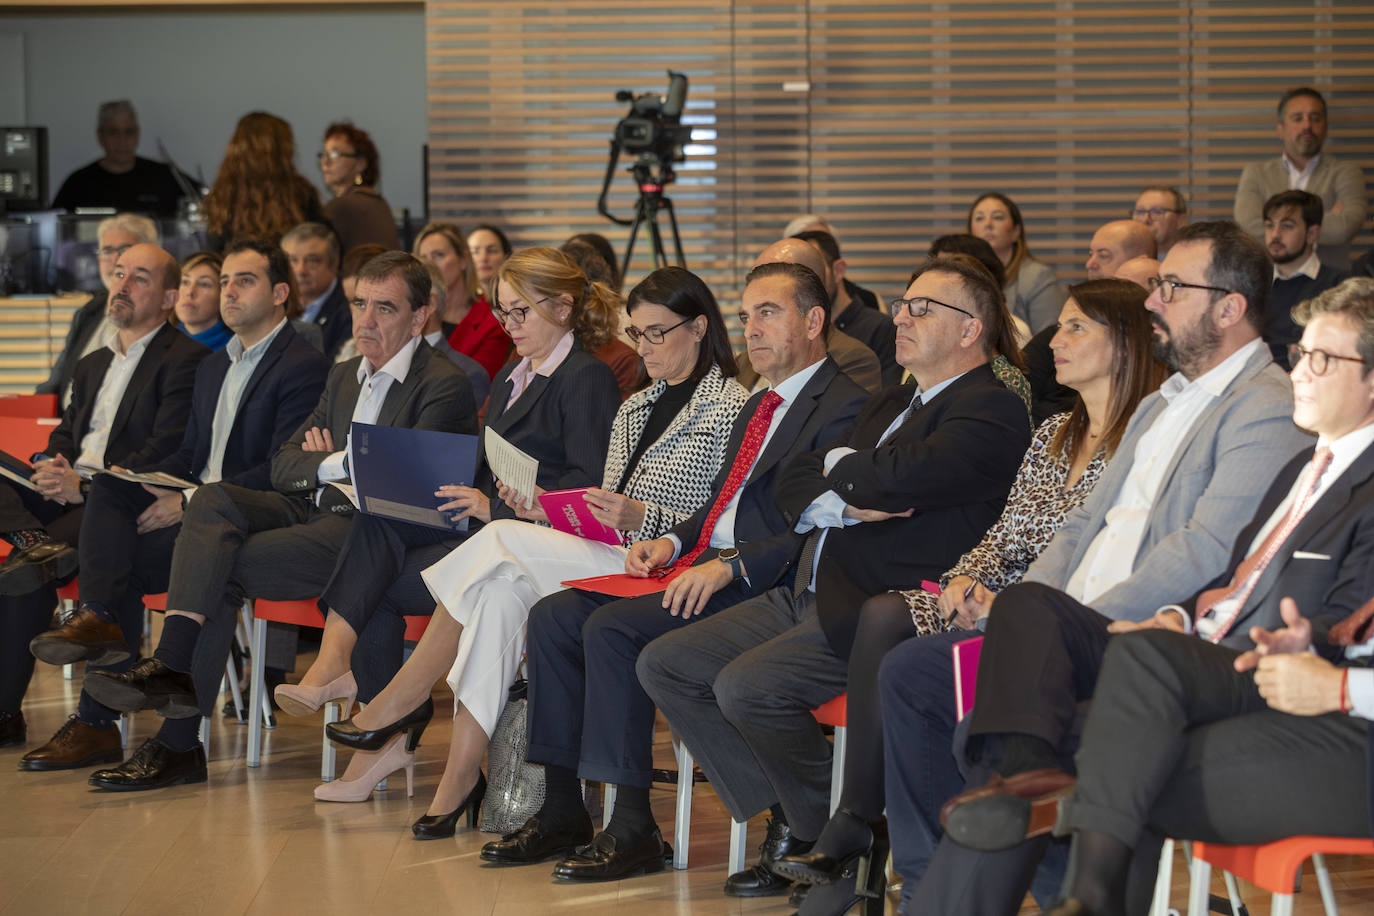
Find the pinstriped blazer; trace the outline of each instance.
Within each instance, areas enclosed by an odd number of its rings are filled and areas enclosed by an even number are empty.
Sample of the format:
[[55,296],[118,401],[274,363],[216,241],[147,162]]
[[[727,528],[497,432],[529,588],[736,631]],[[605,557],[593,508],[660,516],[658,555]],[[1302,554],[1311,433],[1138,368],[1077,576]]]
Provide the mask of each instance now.
[[[1130,576],[1093,601],[1094,609],[1111,619],[1145,620],[1164,604],[1180,601],[1198,592],[1226,570],[1237,535],[1251,519],[1272,481],[1290,460],[1314,441],[1292,423],[1292,389],[1288,378],[1263,345],[1254,352],[1223,395],[1203,412],[1171,456]],[[1041,556],[1031,565],[1024,579],[1063,590],[1101,528],[1131,469],[1139,440],[1167,406],[1163,396],[1157,391],[1140,402],[1117,450],[1091,495],[1071,513]]]
[[[645,519],[639,531],[622,533],[622,546],[661,536],[707,503],[714,494],[712,485],[725,460],[735,418],[750,396],[740,384],[724,377],[715,364],[701,380],[685,406],[656,441],[649,445],[620,492],[645,504]],[[627,462],[636,449],[653,406],[667,386],[662,380],[630,397],[621,406],[614,419],[602,487],[611,491],[620,484]]]

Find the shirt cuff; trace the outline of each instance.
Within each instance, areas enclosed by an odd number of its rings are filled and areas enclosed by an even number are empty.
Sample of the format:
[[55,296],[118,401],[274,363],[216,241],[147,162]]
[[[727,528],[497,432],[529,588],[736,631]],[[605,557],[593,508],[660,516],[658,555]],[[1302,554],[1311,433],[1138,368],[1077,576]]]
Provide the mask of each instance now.
[[1347,685],[1349,700],[1351,706],[1349,714],[1368,720],[1374,721],[1374,669],[1360,668],[1348,668]]
[[858,520],[853,519],[847,520],[842,517],[846,504],[840,496],[832,491],[825,491],[812,502],[803,512],[795,528],[796,533],[803,534],[815,528],[838,528],[850,524],[857,524]]
[[1194,634],[1194,628],[1193,621],[1190,614],[1181,606],[1175,604],[1171,604],[1160,607],[1155,613],[1158,614],[1168,611],[1172,611],[1179,615],[1182,620],[1184,627],[1183,632],[1190,635]]
[[676,561],[681,554],[682,548],[682,544],[679,538],[673,533],[669,532],[664,535],[664,538],[670,540],[674,546],[674,551],[672,556],[669,561],[670,564]]
[[321,483],[337,480],[341,480],[347,477],[344,466],[344,460],[347,453],[344,449],[330,454],[317,468],[317,481]]
[[838,461],[850,454],[857,453],[856,449],[848,447],[837,447],[832,449],[826,454],[823,465],[824,474],[828,476]]

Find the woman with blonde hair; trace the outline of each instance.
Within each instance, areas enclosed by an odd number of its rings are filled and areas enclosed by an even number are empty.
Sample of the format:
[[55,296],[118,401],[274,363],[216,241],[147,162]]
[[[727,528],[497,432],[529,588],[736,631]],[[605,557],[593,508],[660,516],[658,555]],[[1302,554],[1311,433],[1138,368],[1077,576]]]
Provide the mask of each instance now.
[[286,231],[303,222],[322,222],[324,217],[318,195],[313,185],[296,171],[294,164],[295,147],[291,125],[274,115],[259,111],[244,115],[239,121],[229,142],[217,176],[203,203],[207,232],[207,249],[221,252],[229,242],[242,238],[266,239],[277,243]]
[[473,260],[464,233],[456,224],[449,222],[431,222],[421,229],[414,243],[413,254],[439,267],[445,279],[445,292],[441,317],[443,330],[451,346],[456,350],[477,360],[493,379],[505,363],[510,349],[510,342],[493,313],[486,296],[481,293]]
[[187,257],[182,264],[180,287],[172,321],[188,336],[215,351],[223,349],[234,334],[223,322],[219,312],[221,259],[219,255],[209,252],[197,252]]

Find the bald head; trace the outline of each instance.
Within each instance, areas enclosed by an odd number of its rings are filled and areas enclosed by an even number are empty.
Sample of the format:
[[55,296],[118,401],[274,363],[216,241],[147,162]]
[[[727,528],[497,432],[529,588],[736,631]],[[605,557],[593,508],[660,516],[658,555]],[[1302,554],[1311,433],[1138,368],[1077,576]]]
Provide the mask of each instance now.
[[769,263],[790,263],[804,266],[812,270],[829,291],[831,285],[828,266],[823,256],[817,247],[804,240],[791,238],[785,238],[765,248],[756,258],[753,266]]
[[125,346],[150,332],[167,319],[176,301],[180,282],[180,269],[175,259],[159,246],[145,243],[132,246],[119,255],[113,270],[107,305],[107,319],[126,337]]
[[791,220],[784,229],[783,234],[786,237],[794,236],[802,232],[810,230],[818,230],[827,232],[838,239],[833,229],[824,217],[817,214],[803,214]]
[[1085,265],[1089,279],[1111,278],[1119,267],[1132,258],[1144,256],[1154,258],[1157,252],[1155,236],[1148,226],[1130,219],[1110,221],[1097,230],[1090,243],[1089,256]]
[[1149,280],[1159,276],[1160,262],[1152,257],[1140,256],[1128,260],[1118,267],[1114,274],[1115,278],[1131,281],[1149,290]]

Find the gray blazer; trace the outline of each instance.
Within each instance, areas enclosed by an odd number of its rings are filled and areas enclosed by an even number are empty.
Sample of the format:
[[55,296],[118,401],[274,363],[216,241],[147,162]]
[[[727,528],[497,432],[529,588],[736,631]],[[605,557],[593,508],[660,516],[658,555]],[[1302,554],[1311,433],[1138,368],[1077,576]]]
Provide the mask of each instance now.
[[1049,265],[1028,256],[1021,264],[1016,280],[1003,289],[1009,311],[1027,323],[1032,335],[1057,322],[1066,295],[1053,269]]
[[[1351,258],[1350,243],[1364,223],[1366,210],[1366,192],[1364,174],[1354,163],[1342,161],[1323,154],[1308,183],[1307,191],[1322,198],[1325,211],[1319,238],[1318,255],[1322,262],[1344,270],[1349,269]],[[1288,189],[1288,174],[1279,156],[1245,166],[1238,184],[1234,209],[1235,220],[1247,233],[1264,242],[1263,206],[1270,196]],[[1341,212],[1333,215],[1331,211],[1338,201],[1342,203]]]
[[[1314,439],[1293,425],[1291,381],[1262,345],[1250,358],[1224,395],[1204,411],[1175,451],[1146,524],[1145,533],[1130,576],[1093,601],[1093,608],[1111,619],[1146,620],[1161,606],[1193,596],[1226,570],[1237,535],[1251,519],[1277,473],[1301,450],[1312,447]],[[1140,438],[1167,405],[1157,391],[1138,404],[1112,461],[1087,499],[1069,515],[1044,552],[1031,565],[1024,579],[1063,590],[1105,521],[1130,470]]]

